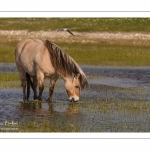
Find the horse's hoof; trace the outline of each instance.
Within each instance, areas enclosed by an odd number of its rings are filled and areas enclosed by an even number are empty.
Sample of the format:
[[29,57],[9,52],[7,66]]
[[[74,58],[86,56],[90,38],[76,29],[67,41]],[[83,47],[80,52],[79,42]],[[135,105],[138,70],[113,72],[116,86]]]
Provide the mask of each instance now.
[[41,101],[43,99],[41,97],[37,97],[37,100]]
[[34,100],[37,100],[37,97],[33,97]]
[[48,102],[52,102],[52,99],[50,98],[47,99]]
[[25,97],[23,97],[23,101],[27,100],[27,98]]

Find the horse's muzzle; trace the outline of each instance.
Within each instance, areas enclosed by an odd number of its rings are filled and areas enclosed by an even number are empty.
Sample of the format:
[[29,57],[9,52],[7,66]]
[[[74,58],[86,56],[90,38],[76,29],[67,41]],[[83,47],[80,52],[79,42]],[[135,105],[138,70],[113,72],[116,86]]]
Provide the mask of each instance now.
[[69,97],[70,102],[78,102],[79,98],[77,97]]

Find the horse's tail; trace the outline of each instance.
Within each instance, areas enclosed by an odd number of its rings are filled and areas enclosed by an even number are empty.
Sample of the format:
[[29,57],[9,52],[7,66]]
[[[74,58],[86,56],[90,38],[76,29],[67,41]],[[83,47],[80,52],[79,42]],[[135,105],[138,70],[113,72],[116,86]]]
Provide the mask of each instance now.
[[26,73],[27,87],[27,101],[29,99],[30,93],[30,84],[33,90],[33,83],[31,79],[29,74],[27,73]]

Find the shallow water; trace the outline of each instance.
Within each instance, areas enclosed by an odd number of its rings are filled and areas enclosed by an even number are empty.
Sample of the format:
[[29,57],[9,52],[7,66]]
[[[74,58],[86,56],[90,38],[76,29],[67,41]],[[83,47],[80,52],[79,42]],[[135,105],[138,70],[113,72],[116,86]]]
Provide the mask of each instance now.
[[[150,115],[149,108],[143,105],[148,103],[150,99],[149,80],[150,74],[150,67],[138,67],[134,68],[130,67],[123,68],[119,67],[101,67],[85,66],[81,66],[81,67],[88,77],[89,85],[87,88],[82,91],[81,98],[78,103],[69,103],[66,92],[64,88],[64,83],[62,80],[58,80],[54,91],[53,97],[53,101],[50,105],[46,100],[48,95],[48,87],[45,88],[43,94],[43,101],[33,103],[32,96],[33,98],[33,94],[31,91],[30,99],[30,103],[23,103],[22,98],[22,92],[21,88],[18,88],[0,89],[0,128],[4,122],[13,120],[15,122],[27,122],[31,120],[36,120],[40,123],[42,123],[43,118],[53,124],[58,124],[65,127],[64,131],[71,127],[74,129],[71,131],[82,132],[150,132],[150,121],[149,117]],[[4,64],[0,63],[0,72],[16,72],[17,70],[14,64]],[[45,80],[45,84],[48,85],[50,80]]]
[[0,61],[0,72],[17,72],[17,69],[15,64],[13,63],[1,63]]

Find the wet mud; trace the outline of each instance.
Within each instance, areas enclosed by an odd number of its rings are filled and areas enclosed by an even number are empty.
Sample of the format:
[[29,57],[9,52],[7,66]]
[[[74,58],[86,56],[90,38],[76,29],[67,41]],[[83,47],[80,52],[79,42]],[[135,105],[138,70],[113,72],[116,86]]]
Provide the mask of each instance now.
[[[43,94],[43,101],[34,101],[32,97],[33,97],[33,92],[31,92],[30,98],[29,102],[23,102],[22,97],[22,88],[16,88],[0,89],[0,123],[11,120],[21,122],[23,122],[35,119],[39,121],[43,118],[47,120],[52,122],[57,119],[59,124],[63,123],[65,119],[65,121],[76,127],[77,132],[138,132],[149,132],[150,128],[149,111],[135,111],[131,112],[132,108],[132,103],[138,102],[142,105],[150,100],[150,67],[123,67],[107,67],[85,66],[81,66],[88,78],[89,83],[89,87],[87,87],[82,91],[80,101],[77,103],[73,104],[69,102],[64,86],[64,81],[58,79],[54,92],[53,97],[53,101],[51,104],[46,101],[48,94],[48,87],[45,88]],[[17,72],[15,64],[6,64],[0,63],[0,72]],[[123,107],[121,108],[117,105],[123,104],[127,101],[130,105],[131,109]],[[46,79],[45,84],[49,85],[49,80]],[[102,107],[105,103],[106,106]]]

